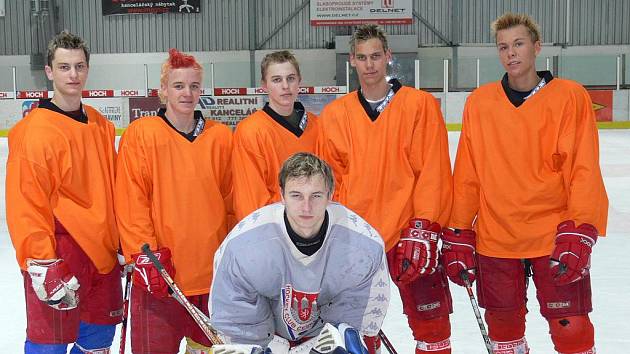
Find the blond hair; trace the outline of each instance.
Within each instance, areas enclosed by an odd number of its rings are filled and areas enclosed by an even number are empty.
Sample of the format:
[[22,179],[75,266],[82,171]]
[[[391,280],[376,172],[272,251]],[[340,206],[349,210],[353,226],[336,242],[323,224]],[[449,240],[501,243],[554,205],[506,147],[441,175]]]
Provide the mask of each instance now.
[[529,33],[530,37],[534,43],[541,40],[540,30],[538,25],[529,15],[517,13],[507,12],[502,15],[495,20],[491,25],[491,30],[496,42],[497,36],[497,32],[503,30],[515,27],[521,25],[525,26]]
[[263,59],[261,63],[261,80],[265,81],[266,74],[268,69],[271,64],[279,64],[287,62],[291,63],[295,69],[299,78],[301,75],[299,65],[297,60],[294,55],[290,52],[286,50],[281,50],[283,51],[278,51],[267,54]]
[[350,54],[354,54],[357,43],[366,41],[374,38],[379,39],[381,43],[384,51],[388,51],[388,44],[385,32],[377,25],[373,24],[367,24],[357,27],[353,33],[349,43],[350,45]]

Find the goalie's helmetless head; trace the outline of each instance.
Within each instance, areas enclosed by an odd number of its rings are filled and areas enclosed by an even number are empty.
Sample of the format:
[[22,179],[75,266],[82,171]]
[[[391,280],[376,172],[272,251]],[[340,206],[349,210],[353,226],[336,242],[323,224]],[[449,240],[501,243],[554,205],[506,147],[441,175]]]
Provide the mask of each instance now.
[[304,238],[309,238],[317,234],[323,223],[327,207],[334,189],[334,180],[331,168],[327,163],[313,154],[300,152],[293,155],[285,161],[279,174],[279,182],[282,193],[282,201],[285,206],[285,213],[292,229]]

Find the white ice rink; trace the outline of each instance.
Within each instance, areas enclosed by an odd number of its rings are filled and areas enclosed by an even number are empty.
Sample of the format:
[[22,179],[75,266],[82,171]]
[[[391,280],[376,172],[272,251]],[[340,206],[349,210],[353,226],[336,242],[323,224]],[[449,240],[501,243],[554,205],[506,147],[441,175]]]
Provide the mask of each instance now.
[[[630,353],[630,243],[628,239],[630,227],[630,130],[601,130],[600,135],[601,165],[610,202],[608,230],[608,237],[600,238],[594,249],[592,264],[592,279],[594,311],[591,315],[595,326],[597,353],[605,354]],[[8,233],[5,219],[4,196],[5,167],[8,151],[6,138],[1,138],[0,143],[1,188],[0,259],[0,353],[22,353],[25,336],[25,320],[22,281]],[[454,312],[452,316],[452,339],[453,353],[482,354],[486,351],[465,289],[450,284],[454,302]],[[383,327],[384,331],[400,354],[413,354],[414,345],[396,289],[392,288],[392,302]],[[547,323],[540,316],[533,285],[529,289],[529,313],[527,317],[527,337],[533,354],[555,354],[548,332]],[[452,159],[454,159],[459,132],[450,132],[449,137]],[[111,353],[118,352],[118,333]],[[127,346],[130,353],[128,336]]]

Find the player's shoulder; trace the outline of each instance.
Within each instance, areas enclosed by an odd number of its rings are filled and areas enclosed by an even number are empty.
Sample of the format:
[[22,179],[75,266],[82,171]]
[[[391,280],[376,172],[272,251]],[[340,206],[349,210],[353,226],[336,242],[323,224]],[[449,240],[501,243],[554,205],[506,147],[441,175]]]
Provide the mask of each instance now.
[[240,138],[252,138],[258,135],[266,127],[268,122],[271,118],[262,110],[259,110],[246,117],[237,124],[235,128],[235,137]]
[[486,83],[473,90],[470,94],[467,99],[469,101],[481,99],[485,99],[489,97],[495,96],[500,93],[503,89],[501,85],[501,81],[496,81],[492,82]]
[[566,93],[581,94],[586,94],[587,92],[585,87],[579,83],[573,80],[562,78],[555,78],[548,84],[549,88],[553,88],[557,90],[560,90]]
[[233,244],[244,242],[256,242],[257,238],[264,237],[261,232],[262,229],[267,229],[267,231],[278,229],[278,225],[283,224],[284,206],[282,203],[275,203],[273,204],[267,205],[254,211],[238,222],[228,235],[223,243],[229,243],[234,241],[238,241]]
[[327,208],[329,215],[330,228],[331,232],[342,232],[346,237],[356,238],[369,243],[374,243],[383,246],[383,240],[377,230],[364,219],[352,210],[336,202],[331,202]]

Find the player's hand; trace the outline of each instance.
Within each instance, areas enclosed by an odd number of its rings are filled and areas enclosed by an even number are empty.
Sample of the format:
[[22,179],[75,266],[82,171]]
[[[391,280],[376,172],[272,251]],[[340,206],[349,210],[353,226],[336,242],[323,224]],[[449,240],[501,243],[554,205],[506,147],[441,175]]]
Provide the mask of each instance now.
[[[132,254],[134,265],[133,283],[135,287],[141,288],[155,296],[161,298],[169,296],[169,289],[168,285],[158,270],[147,256],[142,253]],[[162,248],[152,252],[160,261],[169,275],[173,278],[175,275],[175,270],[172,262],[170,248]]]
[[455,231],[445,227],[442,231],[442,260],[447,272],[448,277],[452,282],[461,286],[466,286],[463,277],[467,277],[471,285],[475,280],[475,274],[476,264],[475,260],[476,244],[476,233],[472,230],[468,229],[458,230]]
[[391,275],[393,280],[400,284],[407,284],[415,280],[421,276],[434,273],[438,264],[438,248],[437,244],[439,237],[441,228],[439,224],[423,219],[414,218],[410,220],[409,226],[401,231],[401,237],[396,247],[395,251],[394,262],[390,266]]
[[68,310],[76,308],[79,302],[77,291],[80,286],[78,280],[70,271],[66,264],[62,259],[43,260],[37,260],[29,259],[27,262],[27,270],[31,279],[31,284],[38,298],[57,310]]
[[565,285],[579,280],[589,273],[592,248],[596,243],[598,236],[598,231],[593,225],[584,223],[576,227],[574,221],[570,220],[559,224],[557,228],[557,232],[555,240],[555,248],[550,258],[550,263],[552,276],[556,285]]

